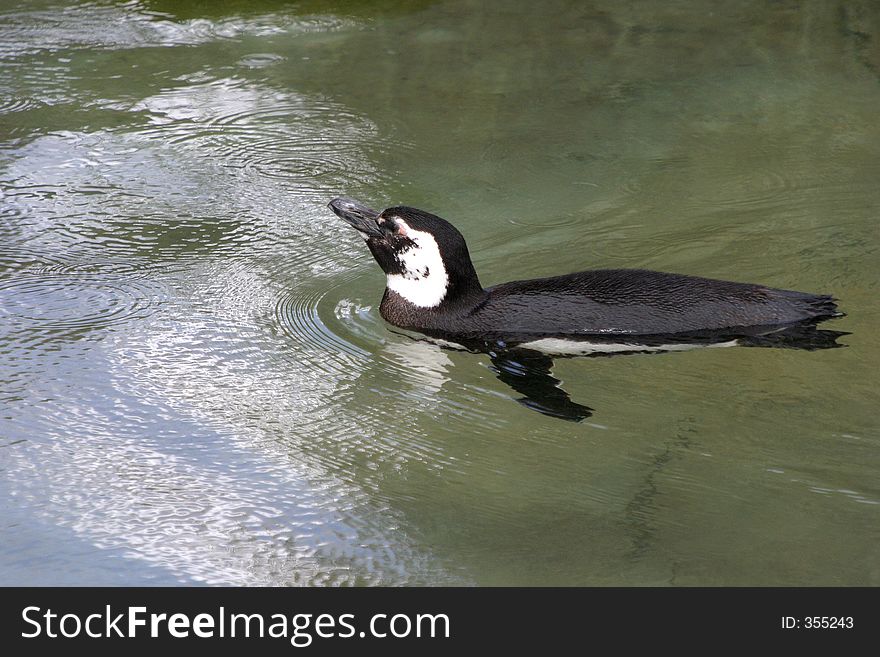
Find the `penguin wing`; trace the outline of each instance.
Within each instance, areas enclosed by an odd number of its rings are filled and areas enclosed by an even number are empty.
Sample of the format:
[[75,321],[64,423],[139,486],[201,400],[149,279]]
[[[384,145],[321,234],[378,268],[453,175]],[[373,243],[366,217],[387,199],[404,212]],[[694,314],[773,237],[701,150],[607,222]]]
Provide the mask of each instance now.
[[489,296],[478,312],[489,322],[501,321],[509,332],[569,335],[658,335],[754,326],[767,326],[817,321],[839,315],[836,305],[831,297],[748,284],[642,270],[594,270],[556,277],[506,283],[489,289]]

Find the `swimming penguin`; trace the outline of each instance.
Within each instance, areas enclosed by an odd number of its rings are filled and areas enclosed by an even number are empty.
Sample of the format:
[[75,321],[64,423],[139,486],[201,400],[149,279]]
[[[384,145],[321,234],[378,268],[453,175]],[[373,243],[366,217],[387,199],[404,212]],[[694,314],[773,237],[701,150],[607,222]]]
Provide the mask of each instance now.
[[577,421],[590,415],[590,409],[572,402],[549,373],[553,357],[609,353],[673,351],[703,346],[773,346],[815,349],[838,347],[836,340],[843,332],[817,330],[817,322],[842,315],[832,297],[755,285],[637,269],[592,270],[546,278],[510,282],[483,289],[473,265],[464,238],[454,226],[438,216],[407,206],[392,207],[379,212],[349,198],[336,198],[328,207],[357,230],[388,279],[379,312],[388,323],[458,347],[489,353],[499,377],[527,397],[518,401],[543,413]]

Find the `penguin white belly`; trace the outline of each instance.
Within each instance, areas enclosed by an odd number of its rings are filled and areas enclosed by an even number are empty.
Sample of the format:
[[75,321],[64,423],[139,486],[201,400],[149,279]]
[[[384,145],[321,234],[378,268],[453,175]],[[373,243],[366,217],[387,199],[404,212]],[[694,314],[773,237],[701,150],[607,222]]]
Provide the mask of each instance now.
[[731,347],[737,345],[738,340],[706,344],[689,344],[677,343],[654,345],[646,345],[619,343],[594,342],[556,338],[544,338],[518,345],[519,347],[534,350],[550,355],[585,355],[593,353],[655,352],[684,351],[701,348],[718,347]]

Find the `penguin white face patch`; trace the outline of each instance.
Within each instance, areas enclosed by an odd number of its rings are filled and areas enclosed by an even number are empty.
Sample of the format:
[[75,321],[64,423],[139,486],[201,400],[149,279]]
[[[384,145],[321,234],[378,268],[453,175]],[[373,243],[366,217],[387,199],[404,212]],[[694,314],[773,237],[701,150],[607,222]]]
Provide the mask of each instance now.
[[449,280],[437,242],[431,233],[412,229],[402,220],[398,218],[396,222],[399,234],[408,238],[408,244],[394,254],[401,273],[387,274],[387,287],[414,305],[423,308],[432,308],[438,306],[445,298]]

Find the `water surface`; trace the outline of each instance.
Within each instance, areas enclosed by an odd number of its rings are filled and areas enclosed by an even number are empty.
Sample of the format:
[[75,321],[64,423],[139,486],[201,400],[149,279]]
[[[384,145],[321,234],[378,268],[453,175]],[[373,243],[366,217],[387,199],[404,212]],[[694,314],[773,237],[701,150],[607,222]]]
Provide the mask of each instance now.
[[[179,3],[147,0],[78,3],[29,0],[0,6],[0,584],[220,584],[879,585],[880,577],[880,432],[877,421],[880,170],[880,12],[872,2],[485,3],[462,0],[413,3]],[[642,267],[834,294],[849,315],[826,326],[847,331],[846,348],[815,352],[746,348],[557,361],[555,372],[573,399],[595,411],[580,425],[547,418],[516,403],[517,394],[496,379],[485,356],[440,349],[388,330],[377,313],[384,279],[360,239],[324,207],[340,194],[378,206],[412,204],[450,219],[465,235],[484,285],[597,267]]]

